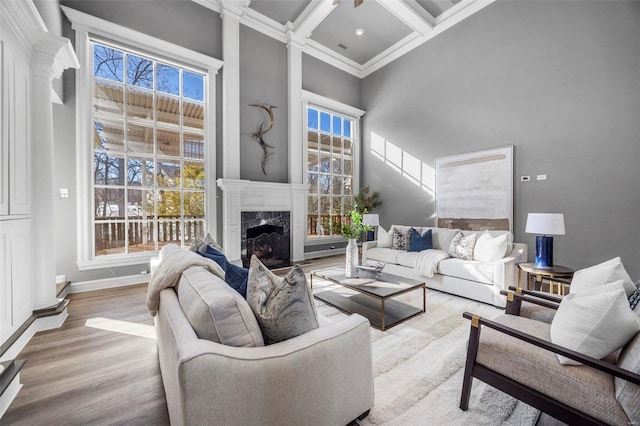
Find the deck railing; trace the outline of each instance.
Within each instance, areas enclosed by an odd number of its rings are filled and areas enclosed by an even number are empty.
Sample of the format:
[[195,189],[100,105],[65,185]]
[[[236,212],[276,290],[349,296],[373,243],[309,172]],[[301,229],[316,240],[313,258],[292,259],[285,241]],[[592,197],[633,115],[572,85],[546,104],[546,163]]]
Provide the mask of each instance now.
[[[95,245],[96,253],[105,252],[110,250],[124,247],[126,238],[129,247],[144,246],[146,250],[154,250],[154,242],[158,241],[160,247],[168,242],[180,243],[183,231],[182,225],[184,224],[184,241],[188,242],[197,237],[202,237],[204,233],[204,221],[203,217],[193,218],[182,218],[178,216],[158,216],[157,231],[154,221],[138,221],[129,219],[125,224],[124,217],[109,217],[109,221],[95,221]],[[143,251],[140,249],[132,251]]]

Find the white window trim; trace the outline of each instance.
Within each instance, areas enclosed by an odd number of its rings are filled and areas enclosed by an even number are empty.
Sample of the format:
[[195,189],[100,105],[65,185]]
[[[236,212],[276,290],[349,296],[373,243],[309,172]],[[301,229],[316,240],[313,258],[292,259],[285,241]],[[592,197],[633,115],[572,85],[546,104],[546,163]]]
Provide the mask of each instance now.
[[[301,160],[304,168],[303,179],[303,184],[308,185],[307,159],[308,141],[307,133],[308,125],[308,115],[307,111],[308,107],[317,107],[331,113],[345,117],[354,121],[352,132],[352,139],[354,143],[353,168],[353,187],[356,192],[360,187],[360,163],[362,142],[360,132],[362,116],[367,112],[332,99],[302,89],[303,113],[303,149]],[[321,245],[325,244],[338,243],[346,241],[343,237],[337,236],[308,238],[305,231],[305,246]],[[305,218],[308,218],[308,197],[305,203]],[[358,193],[354,192],[354,196]]]
[[216,95],[215,90],[217,73],[223,65],[222,61],[128,28],[104,20],[61,5],[61,7],[76,33],[76,52],[81,68],[76,74],[76,154],[78,199],[77,204],[78,229],[77,236],[77,264],[80,271],[147,263],[157,252],[136,253],[93,257],[94,237],[91,218],[92,205],[91,162],[92,149],[86,141],[91,140],[93,128],[92,124],[91,101],[86,94],[91,93],[91,77],[88,70],[92,70],[90,50],[90,35],[110,40],[136,51],[142,50],[158,56],[163,56],[168,60],[172,59],[207,75],[205,119],[207,146],[205,157],[206,176],[205,185],[207,195],[205,209],[206,231],[216,236],[216,216],[215,141],[216,129],[215,115]]

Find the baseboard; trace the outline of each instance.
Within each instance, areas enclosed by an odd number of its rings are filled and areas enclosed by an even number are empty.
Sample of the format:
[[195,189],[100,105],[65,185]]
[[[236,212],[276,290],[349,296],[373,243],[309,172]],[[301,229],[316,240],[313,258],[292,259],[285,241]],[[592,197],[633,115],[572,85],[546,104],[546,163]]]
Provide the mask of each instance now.
[[0,361],[4,361],[16,358],[18,355],[36,333],[42,331],[53,329],[61,327],[68,316],[67,307],[65,306],[63,310],[57,314],[44,316],[33,319],[29,326],[25,329],[9,347],[4,351],[0,357]]
[[12,402],[15,398],[22,387],[23,386],[20,382],[20,373],[18,373],[0,396],[0,418],[2,417],[9,407]]
[[68,287],[68,293],[78,293],[82,292],[106,289],[128,286],[138,284],[147,283],[149,282],[150,274],[135,274],[137,275],[132,275],[120,277],[115,277],[95,280],[76,282],[72,282]]
[[335,248],[337,249],[323,250],[316,251],[310,252],[304,252],[304,259],[306,260],[332,256],[346,253],[346,248]]

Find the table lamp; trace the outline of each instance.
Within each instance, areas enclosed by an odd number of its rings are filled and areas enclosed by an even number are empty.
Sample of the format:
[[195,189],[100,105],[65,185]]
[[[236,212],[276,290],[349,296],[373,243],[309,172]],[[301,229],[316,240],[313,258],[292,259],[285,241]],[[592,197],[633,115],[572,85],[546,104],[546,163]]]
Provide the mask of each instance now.
[[555,213],[529,213],[527,220],[525,232],[527,233],[540,234],[536,236],[536,246],[535,265],[538,267],[549,267],[553,266],[553,237],[549,235],[565,235],[564,215]]
[[369,232],[373,233],[372,238],[375,239],[375,228],[379,226],[379,215],[377,214],[364,214],[362,224],[365,225],[369,225],[374,227],[374,231],[368,231],[367,234],[367,241],[370,241],[369,236]]

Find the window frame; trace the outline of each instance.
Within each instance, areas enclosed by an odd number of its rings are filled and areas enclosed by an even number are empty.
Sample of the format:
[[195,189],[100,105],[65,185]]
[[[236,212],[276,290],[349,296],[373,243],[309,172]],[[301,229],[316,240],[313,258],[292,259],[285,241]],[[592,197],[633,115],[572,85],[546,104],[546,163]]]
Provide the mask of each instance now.
[[[361,149],[362,145],[360,127],[361,129],[361,118],[367,112],[359,109],[323,96],[302,89],[303,113],[303,142],[302,163],[304,168],[303,175],[303,183],[308,186],[308,165],[307,161],[308,155],[308,108],[314,108],[349,119],[353,121],[351,140],[352,140],[353,158],[352,170],[353,174],[353,196],[357,195],[360,187],[360,169]],[[342,236],[333,235],[333,236],[310,238],[305,230],[304,245],[309,246],[339,243],[346,241]],[[305,212],[305,220],[308,220],[308,204],[309,194],[307,193],[304,210]]]
[[[77,218],[78,222],[77,243],[77,264],[80,271],[147,263],[151,257],[157,256],[158,251],[137,253],[94,256],[95,239],[92,216],[93,206],[93,188],[92,181],[93,159],[92,134],[93,130],[92,99],[93,68],[91,50],[91,40],[118,46],[131,52],[150,56],[161,61],[205,74],[205,168],[206,172],[205,183],[205,232],[209,232],[216,237],[216,155],[216,75],[224,63],[219,60],[174,44],[75,10],[61,5],[62,10],[69,19],[75,32],[75,48],[81,67],[76,73],[76,153],[77,179]],[[130,41],[135,40],[135,47]]]

